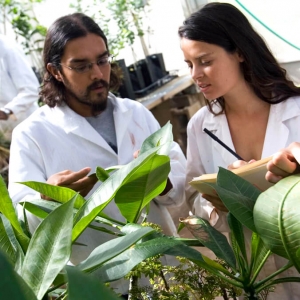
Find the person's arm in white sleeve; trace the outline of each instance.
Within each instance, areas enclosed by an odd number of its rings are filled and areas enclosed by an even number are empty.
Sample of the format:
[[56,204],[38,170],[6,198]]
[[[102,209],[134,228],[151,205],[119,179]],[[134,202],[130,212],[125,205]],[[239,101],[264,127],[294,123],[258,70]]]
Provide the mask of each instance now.
[[17,203],[25,199],[36,199],[40,198],[40,194],[32,189],[22,184],[18,183],[19,182],[29,181],[46,182],[47,178],[46,178],[43,159],[38,146],[30,136],[20,130],[19,131],[20,127],[16,127],[13,133],[10,151],[9,178],[9,193],[14,203]]
[[38,107],[37,103],[39,96],[38,94],[39,90],[39,83],[37,78],[29,64],[25,56],[20,49],[16,46],[17,47],[10,47],[4,58],[5,64],[10,77],[17,91],[17,95],[7,103],[4,107],[12,112],[16,117],[18,119],[19,114],[22,113],[30,108],[30,106],[34,106]]

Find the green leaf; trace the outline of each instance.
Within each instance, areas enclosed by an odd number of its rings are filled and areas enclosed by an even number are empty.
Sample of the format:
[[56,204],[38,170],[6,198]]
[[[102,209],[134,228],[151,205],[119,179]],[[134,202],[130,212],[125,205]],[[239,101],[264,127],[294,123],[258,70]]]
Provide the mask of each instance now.
[[145,236],[150,234],[150,233],[154,232],[154,229],[147,227],[143,227],[139,229],[122,237],[116,238],[105,243],[99,246],[95,249],[92,252],[86,260],[80,263],[77,267],[81,270],[88,272],[94,271],[96,269],[101,265],[107,261],[118,255],[123,252]]
[[6,254],[6,255],[9,259],[11,263],[15,263],[16,259],[16,249],[11,243],[9,235],[14,235],[12,228],[6,217],[4,215],[0,214],[0,248],[2,252]]
[[299,199],[300,189],[300,175],[296,174],[285,178],[281,180],[276,184],[261,194],[257,200],[254,209],[254,220],[257,231],[267,247],[274,253],[287,258],[295,265],[296,269],[300,272],[300,261],[297,255],[297,251],[300,247],[300,203]]
[[77,195],[76,200],[74,207],[78,208],[82,206],[85,202],[85,199],[79,194],[75,191],[66,187],[56,186],[45,183],[33,181],[29,181],[25,182],[21,182],[21,184],[23,184],[33,189],[41,194],[45,195],[61,203],[65,203]]
[[109,203],[113,198],[122,185],[126,184],[127,180],[136,172],[146,164],[151,164],[154,156],[156,156],[156,152],[161,148],[159,147],[152,149],[141,155],[128,164],[124,166],[113,174],[104,182],[100,186],[91,196],[86,202],[79,210],[75,218],[76,223],[73,229],[72,240],[74,242],[85,229],[95,218]]
[[109,172],[108,172],[104,169],[100,167],[97,167],[96,170],[96,175],[99,181],[100,180],[102,182],[103,182],[107,179],[108,179],[110,175],[109,176]]
[[1,175],[0,178],[0,196],[1,194],[0,201],[0,211],[9,221],[13,227],[19,234],[17,237],[23,249],[26,250],[28,246],[29,242],[29,238],[25,235],[18,220],[15,209],[14,209],[12,201],[9,195],[4,181]]
[[[170,250],[168,254],[173,255],[178,255],[179,253],[184,257],[189,255],[195,259],[201,260],[204,262],[200,253],[196,250],[186,246],[180,242],[173,239],[165,237],[161,237],[147,241],[142,243],[136,244],[123,252],[119,255],[110,260],[93,273],[100,280],[104,282],[114,281],[123,277],[129,273],[136,265],[148,258],[159,254],[163,254]],[[174,247],[179,245],[183,248],[179,251]]]
[[155,155],[152,160],[140,167],[136,171],[126,178],[126,183],[117,191],[115,198],[115,202],[122,214],[128,222],[136,223],[144,207],[164,190],[170,170],[170,161],[169,157],[160,155]]
[[8,262],[8,258],[0,251],[0,271],[1,269],[0,276],[0,299],[19,300],[37,300],[34,294],[27,285],[24,281],[13,269],[12,265]]
[[217,180],[217,184],[212,186],[216,190],[220,198],[229,211],[234,215],[237,220],[238,220],[252,231],[256,231],[253,219],[253,208],[256,200],[260,193],[260,191],[250,183],[237,175],[230,171],[220,167],[219,170]]
[[173,141],[172,126],[170,122],[168,121],[166,125],[165,125],[161,128],[151,135],[144,141],[140,150],[140,155],[144,153],[153,148],[157,147],[161,145],[165,145],[165,147],[161,148],[159,154],[164,155],[168,155],[170,150],[171,144]]
[[259,235],[255,233],[252,233],[251,248],[251,264],[250,262],[251,267],[250,271],[254,276],[255,277],[258,275],[260,270],[262,266],[270,255],[270,251],[266,247]]
[[68,288],[69,298],[73,300],[81,300],[83,299],[88,300],[103,299],[116,300],[120,299],[112,290],[108,288],[90,275],[87,275],[81,272],[75,267],[66,266],[66,269],[68,277],[68,283],[69,281]]
[[228,224],[230,228],[231,232],[231,235],[233,235],[236,242],[238,246],[240,252],[246,263],[247,261],[247,257],[245,243],[244,233],[244,229],[241,223],[230,213],[229,213],[227,217]]
[[188,216],[187,218],[179,220],[184,223],[187,228],[203,245],[213,251],[216,256],[221,259],[225,260],[234,270],[236,267],[236,262],[235,257],[233,251],[228,242],[226,237],[221,233],[211,226],[208,221],[196,216]]
[[47,218],[42,221],[32,236],[24,262],[22,272],[22,276],[24,279],[34,292],[38,299],[42,298],[51,284],[58,274],[68,261],[71,253],[71,237],[73,221],[73,205],[76,200],[75,196],[73,199],[65,203],[49,214]]

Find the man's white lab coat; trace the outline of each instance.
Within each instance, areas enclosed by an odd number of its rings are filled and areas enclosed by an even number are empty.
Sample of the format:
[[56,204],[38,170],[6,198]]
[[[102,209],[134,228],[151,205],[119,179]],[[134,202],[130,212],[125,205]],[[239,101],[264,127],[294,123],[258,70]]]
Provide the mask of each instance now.
[[[141,104],[132,100],[117,98],[110,94],[114,109],[113,113],[117,139],[118,155],[114,152],[104,139],[100,136],[84,117],[80,116],[67,106],[50,108],[46,105],[35,112],[14,130],[12,139],[9,175],[9,193],[15,203],[25,198],[35,199],[40,197],[38,193],[16,182],[29,181],[45,182],[53,174],[65,170],[77,171],[85,167],[91,167],[93,173],[98,165],[104,168],[111,166],[127,164],[133,160],[133,153],[141,148],[142,142],[151,134],[161,127],[150,112]],[[170,152],[171,164],[171,171],[169,177],[174,187],[166,195],[157,197],[156,201],[152,201],[148,221],[160,224],[167,235],[176,235],[176,229],[166,206],[179,205],[184,201],[184,188],[186,160],[178,144],[174,143]],[[112,235],[88,229],[77,241],[88,246],[73,246],[71,262],[76,264],[86,258],[93,249],[106,241],[112,239]],[[115,219],[124,220],[120,214],[114,202],[107,206],[104,212]],[[88,196],[97,188],[97,184]]]

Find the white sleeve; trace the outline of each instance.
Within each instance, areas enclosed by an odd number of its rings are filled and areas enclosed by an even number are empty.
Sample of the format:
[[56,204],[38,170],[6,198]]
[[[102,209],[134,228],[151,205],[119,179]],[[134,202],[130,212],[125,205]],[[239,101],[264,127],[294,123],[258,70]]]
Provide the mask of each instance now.
[[33,105],[37,107],[39,83],[36,76],[30,66],[25,56],[20,49],[16,46],[17,47],[10,47],[4,58],[3,58],[7,69],[8,75],[11,79],[17,91],[17,95],[6,104],[4,108],[10,109],[18,119],[20,113],[24,112]]
[[20,130],[20,126],[17,126],[13,132],[10,153],[9,176],[9,192],[12,199],[15,204],[27,198],[36,199],[40,198],[40,194],[32,189],[17,182],[22,182],[27,181],[29,177],[31,181],[46,182],[45,173],[43,168],[44,164],[38,145],[29,136]]

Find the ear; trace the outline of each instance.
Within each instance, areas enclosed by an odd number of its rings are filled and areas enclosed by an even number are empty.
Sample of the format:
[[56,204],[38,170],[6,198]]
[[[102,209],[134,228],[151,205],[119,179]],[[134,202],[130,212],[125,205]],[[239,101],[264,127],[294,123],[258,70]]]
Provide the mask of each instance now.
[[243,62],[244,62],[244,56],[241,54],[239,50],[236,51],[237,58],[240,63]]
[[50,63],[47,64],[47,69],[50,74],[51,72],[51,74],[55,79],[59,81],[63,81],[62,78],[61,72],[55,67]]

